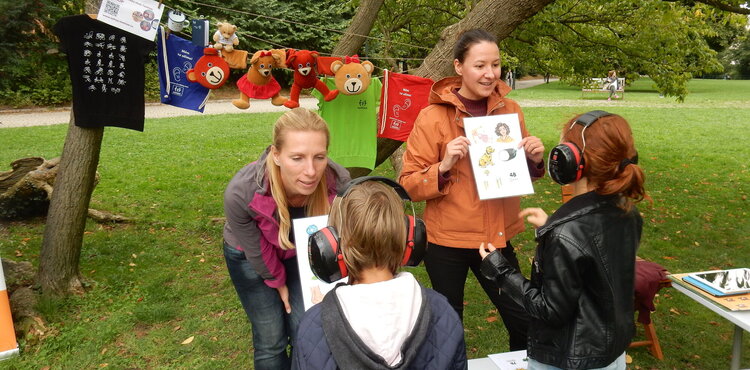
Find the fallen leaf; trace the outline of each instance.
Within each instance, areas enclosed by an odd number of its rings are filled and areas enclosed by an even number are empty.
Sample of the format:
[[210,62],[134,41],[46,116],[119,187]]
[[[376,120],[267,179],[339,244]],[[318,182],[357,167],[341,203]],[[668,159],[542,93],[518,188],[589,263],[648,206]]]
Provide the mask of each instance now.
[[202,258],[198,261],[202,263],[206,261],[204,260],[206,259]]
[[185,345],[187,344],[189,344],[194,340],[194,336],[192,336],[184,340],[181,344]]
[[677,315],[681,315],[681,313],[674,308],[670,308],[670,310],[669,311]]
[[180,327],[179,325],[175,327],[174,326],[173,331],[177,331],[181,329],[181,325]]
[[626,364],[631,364],[632,362],[633,361],[631,356],[626,354]]
[[107,347],[103,348],[100,352],[101,355],[103,355],[109,350],[106,348]]
[[497,316],[489,316],[491,317],[487,317],[485,320],[490,323],[497,321]]
[[709,324],[713,326],[718,326],[719,324],[718,322],[714,321],[709,321]]
[[133,267],[137,265],[136,264],[131,262],[130,264],[129,262],[129,266]]
[[23,255],[23,253],[19,250],[15,250],[15,256],[18,257],[22,257]]
[[695,246],[700,246],[700,243],[696,241],[694,243]]
[[100,368],[104,368],[108,366],[108,363],[103,363],[99,365]]
[[133,259],[134,258],[137,258],[137,255],[136,254],[132,254]]

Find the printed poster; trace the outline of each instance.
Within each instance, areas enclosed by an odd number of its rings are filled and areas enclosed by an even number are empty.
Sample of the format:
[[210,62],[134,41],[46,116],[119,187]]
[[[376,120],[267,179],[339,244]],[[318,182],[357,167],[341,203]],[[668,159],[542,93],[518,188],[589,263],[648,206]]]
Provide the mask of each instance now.
[[522,138],[518,114],[509,114],[479,117],[470,117],[464,118],[464,125],[466,136],[470,140],[469,153],[475,180],[480,200],[509,197],[534,193],[529,172],[524,150],[518,146]]
[[329,284],[318,279],[314,274],[310,266],[309,257],[309,246],[308,244],[309,236],[320,229],[327,226],[328,215],[310,217],[295,219],[292,220],[293,224],[295,244],[297,251],[297,259],[299,270],[304,305],[304,309],[307,310],[316,304],[321,302],[325,294],[332,290],[339,283],[348,281],[346,277]]
[[500,370],[515,370],[528,369],[528,359],[526,350],[522,350],[518,351],[508,352],[503,353],[493,354],[487,355]]
[[151,0],[103,0],[100,7],[97,19],[103,22],[151,41],[155,40],[157,30],[164,8],[157,1]]

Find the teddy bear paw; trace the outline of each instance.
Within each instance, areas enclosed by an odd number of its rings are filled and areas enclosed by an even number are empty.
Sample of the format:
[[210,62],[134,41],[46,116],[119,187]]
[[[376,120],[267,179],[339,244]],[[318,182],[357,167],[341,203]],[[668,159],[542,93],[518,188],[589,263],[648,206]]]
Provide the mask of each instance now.
[[250,103],[241,99],[234,99],[232,102],[232,104],[236,107],[240,109],[248,109],[250,105]]
[[223,50],[228,53],[230,53],[234,50],[232,45],[227,45],[225,46],[224,46]]
[[271,101],[272,105],[279,106],[284,105],[288,100],[288,98],[279,95],[275,95],[277,96],[272,97]]
[[336,98],[339,92],[338,90],[333,90],[329,92],[324,98],[325,101],[330,101]]
[[291,109],[299,107],[299,103],[297,101],[289,100],[283,104],[286,107]]

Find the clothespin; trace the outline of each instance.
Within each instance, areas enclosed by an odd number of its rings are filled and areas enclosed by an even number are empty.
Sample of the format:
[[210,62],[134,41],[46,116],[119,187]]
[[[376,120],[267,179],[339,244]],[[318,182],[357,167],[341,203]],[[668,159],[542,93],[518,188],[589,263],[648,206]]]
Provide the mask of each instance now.
[[163,4],[163,0],[159,0],[158,8],[162,8],[161,7]]

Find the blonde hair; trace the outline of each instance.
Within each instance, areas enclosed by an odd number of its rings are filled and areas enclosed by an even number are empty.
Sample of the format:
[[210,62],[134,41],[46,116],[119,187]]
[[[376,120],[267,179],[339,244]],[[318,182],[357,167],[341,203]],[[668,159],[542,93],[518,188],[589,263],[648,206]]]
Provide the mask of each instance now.
[[[286,134],[291,131],[316,132],[321,132],[325,134],[327,150],[330,140],[330,136],[327,124],[319,115],[305,108],[295,108],[285,113],[276,121],[273,131],[273,146],[280,151],[284,146]],[[286,192],[281,178],[280,167],[274,162],[273,155],[269,153],[266,159],[266,170],[272,197],[276,203],[279,220],[279,227],[278,242],[280,247],[286,250],[295,248],[294,244],[289,240],[289,233],[291,229],[291,218],[288,209],[289,205]],[[313,193],[308,197],[306,205],[306,213],[307,217],[326,214],[330,208],[328,199],[327,174],[326,170]]]
[[360,280],[360,274],[365,269],[374,267],[381,268],[387,268],[391,273],[396,274],[404,256],[406,239],[406,228],[403,202],[392,187],[377,181],[366,181],[353,187],[344,197],[337,197],[334,201],[329,219],[329,225],[334,226],[339,233],[343,257],[352,283]]

